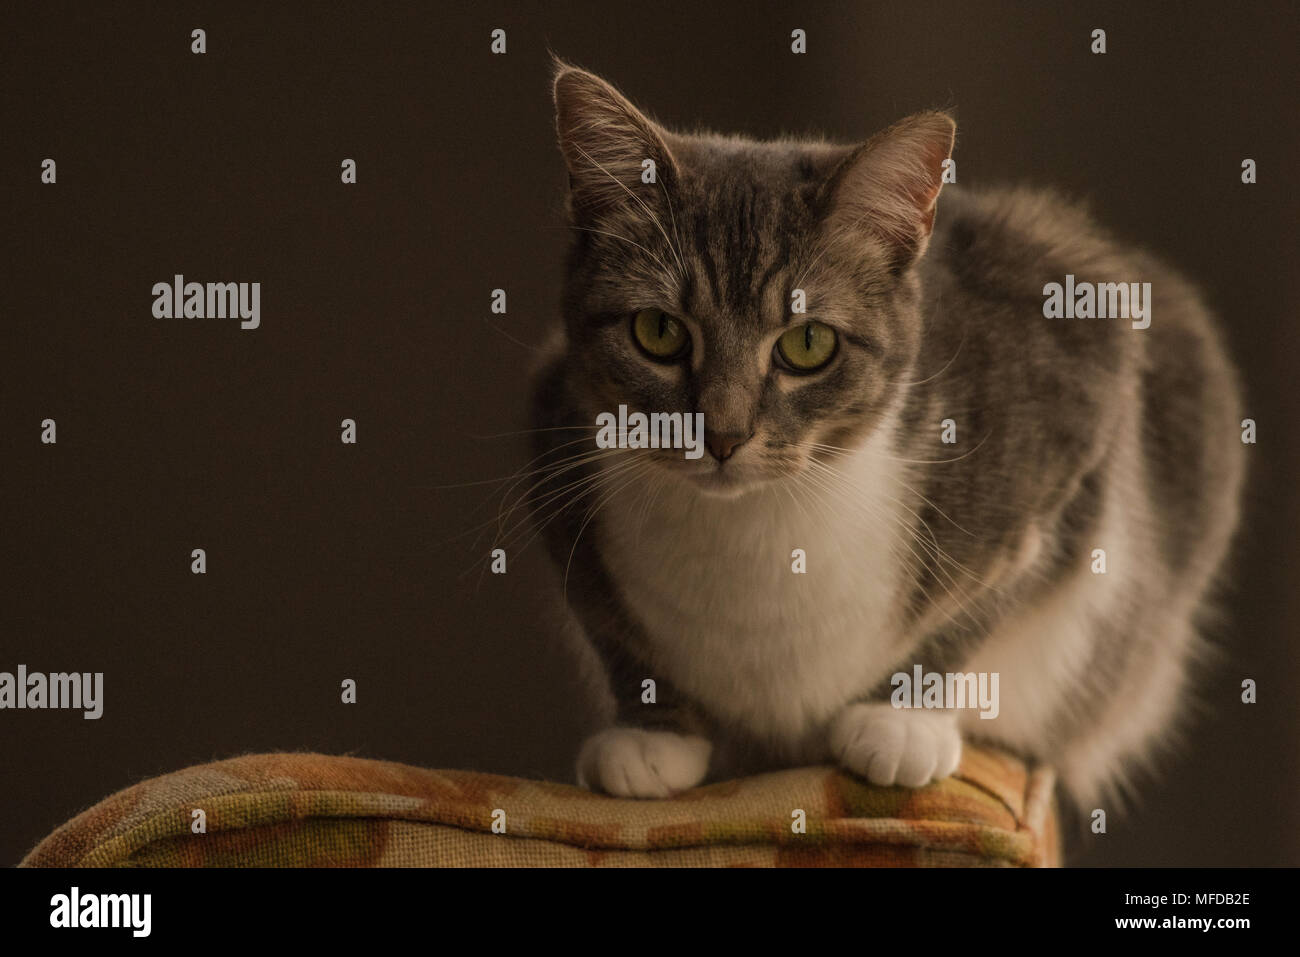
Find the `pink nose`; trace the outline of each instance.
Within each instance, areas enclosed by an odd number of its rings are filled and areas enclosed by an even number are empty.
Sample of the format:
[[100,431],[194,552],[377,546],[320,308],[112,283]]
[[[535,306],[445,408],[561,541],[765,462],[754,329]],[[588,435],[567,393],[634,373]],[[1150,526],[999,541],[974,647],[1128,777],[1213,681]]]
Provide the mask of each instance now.
[[711,454],[720,462],[724,461],[730,457],[736,449],[745,443],[753,435],[744,435],[737,433],[706,432],[705,442]]

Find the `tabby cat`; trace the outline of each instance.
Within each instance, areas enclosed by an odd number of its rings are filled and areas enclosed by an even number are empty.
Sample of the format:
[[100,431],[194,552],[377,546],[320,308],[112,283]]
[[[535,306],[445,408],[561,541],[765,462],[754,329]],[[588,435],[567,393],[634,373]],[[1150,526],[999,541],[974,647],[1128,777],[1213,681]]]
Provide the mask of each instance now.
[[[557,62],[553,91],[573,229],[558,332],[535,388],[539,471],[528,501],[563,576],[566,601],[597,658],[613,699],[612,723],[581,746],[577,774],[582,785],[623,797],[667,797],[713,777],[829,760],[878,785],[922,786],[957,769],[965,736],[1055,766],[1068,795],[1081,803],[1124,792],[1188,709],[1207,601],[1236,524],[1243,467],[1238,382],[1209,312],[1190,284],[1152,255],[1112,239],[1083,210],[1050,193],[1025,189],[974,191],[943,185],[956,127],[944,111],[914,114],[857,146],[669,131],[592,73]],[[676,449],[598,447],[596,417],[623,407],[645,413],[703,413],[707,454],[693,459]],[[996,718],[967,707],[899,707],[897,674],[911,675],[998,675]],[[1065,282],[1131,284],[1149,321],[1049,316],[1047,289]]]

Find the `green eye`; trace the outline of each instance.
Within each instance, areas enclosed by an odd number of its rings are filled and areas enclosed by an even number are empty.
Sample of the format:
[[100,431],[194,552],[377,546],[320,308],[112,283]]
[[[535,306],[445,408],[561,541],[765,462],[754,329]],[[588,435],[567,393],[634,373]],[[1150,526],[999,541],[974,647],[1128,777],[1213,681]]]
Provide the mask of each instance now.
[[814,371],[826,365],[835,354],[837,345],[837,335],[833,329],[821,323],[812,321],[790,329],[778,339],[776,346],[780,359],[793,371],[804,373]]
[[662,361],[674,359],[683,354],[690,343],[690,337],[682,322],[658,309],[649,308],[640,310],[633,318],[632,329],[633,336],[638,345],[653,358]]

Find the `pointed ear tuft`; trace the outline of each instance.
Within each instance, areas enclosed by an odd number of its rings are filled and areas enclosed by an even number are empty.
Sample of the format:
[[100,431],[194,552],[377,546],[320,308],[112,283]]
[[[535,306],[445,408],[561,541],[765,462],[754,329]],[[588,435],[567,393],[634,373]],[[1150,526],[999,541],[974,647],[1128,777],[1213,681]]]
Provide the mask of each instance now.
[[896,269],[906,268],[923,254],[931,234],[943,173],[943,163],[951,154],[957,126],[949,114],[936,111],[914,114],[873,137],[848,155],[832,176],[830,220],[834,228],[868,231],[886,244]]
[[645,159],[654,160],[656,180],[671,179],[676,168],[660,128],[602,78],[555,58],[554,96],[559,144],[570,174],[571,203],[575,215],[594,214],[625,203],[634,203],[634,196],[648,202],[642,177]]

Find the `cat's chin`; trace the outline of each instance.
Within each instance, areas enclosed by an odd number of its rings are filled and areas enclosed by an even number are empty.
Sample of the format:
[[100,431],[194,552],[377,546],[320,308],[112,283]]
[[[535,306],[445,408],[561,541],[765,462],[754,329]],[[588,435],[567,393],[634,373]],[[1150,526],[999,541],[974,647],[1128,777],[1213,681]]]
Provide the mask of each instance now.
[[742,475],[736,470],[712,469],[689,472],[686,477],[688,482],[701,493],[716,498],[737,498],[760,487],[764,482],[751,475]]

